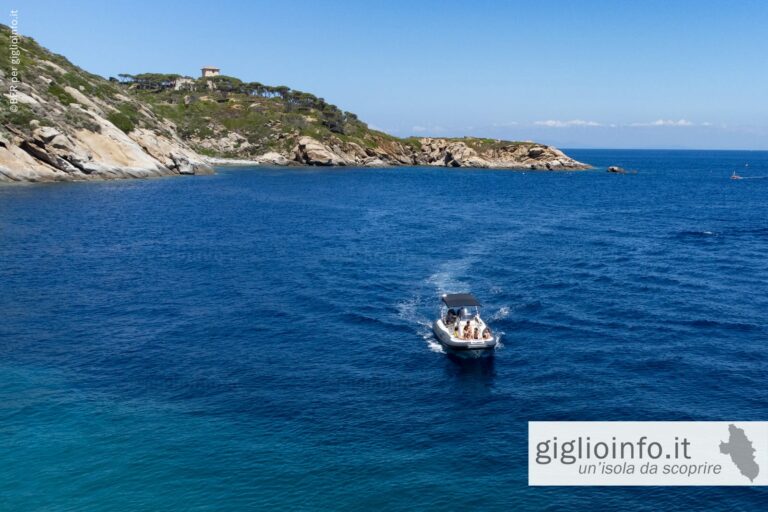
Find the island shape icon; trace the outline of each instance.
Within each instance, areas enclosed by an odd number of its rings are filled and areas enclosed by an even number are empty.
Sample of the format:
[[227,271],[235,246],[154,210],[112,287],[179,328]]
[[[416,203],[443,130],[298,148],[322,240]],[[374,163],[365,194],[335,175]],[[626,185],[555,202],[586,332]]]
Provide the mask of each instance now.
[[721,442],[719,446],[720,452],[728,455],[739,470],[741,474],[748,478],[752,483],[758,475],[760,469],[754,458],[755,450],[751,441],[746,435],[743,429],[731,424],[729,426],[729,438],[727,442]]

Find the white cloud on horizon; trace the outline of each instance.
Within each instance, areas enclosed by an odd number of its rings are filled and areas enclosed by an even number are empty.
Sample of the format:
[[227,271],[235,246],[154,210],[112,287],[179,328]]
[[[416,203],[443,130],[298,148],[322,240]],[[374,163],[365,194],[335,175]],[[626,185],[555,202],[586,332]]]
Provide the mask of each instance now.
[[435,136],[439,134],[443,133],[447,131],[443,126],[437,125],[431,125],[427,126],[419,125],[415,125],[410,128],[410,134],[429,134],[429,136]]
[[629,126],[636,127],[665,127],[669,126],[676,127],[685,127],[696,126],[693,122],[685,119],[673,120],[658,119],[658,120],[648,123],[633,123]]
[[576,119],[574,120],[569,120],[565,121],[561,120],[554,120],[536,121],[532,124],[539,126],[552,127],[556,128],[577,127],[597,127],[603,125],[594,121],[588,121]]
[[602,127],[611,128],[634,127],[710,127],[714,125],[710,122],[695,123],[689,120],[682,118],[677,120],[673,119],[660,119],[650,122],[635,122],[627,124],[623,124],[613,123],[605,124],[594,121],[590,121],[578,119],[570,120],[550,120],[536,121],[532,123],[535,126],[539,126],[551,128],[586,127]]
[[[654,121],[646,122],[627,122],[621,123],[604,121],[600,122],[586,119],[551,119],[535,121],[503,121],[481,126],[475,125],[468,125],[460,128],[454,127],[447,128],[443,126],[435,124],[414,125],[409,128],[392,129],[391,131],[383,130],[375,125],[370,127],[401,136],[434,137],[452,136],[456,137],[467,136],[490,136],[494,133],[501,138],[512,138],[516,140],[523,136],[530,135],[524,131],[533,127],[554,130],[548,134],[555,137],[554,132],[562,130],[564,134],[568,128],[573,128],[572,134],[581,133],[585,134],[590,133],[594,134],[623,131],[629,132],[641,130],[647,130],[651,132],[653,128],[658,128],[660,133],[671,130],[690,128],[706,129],[710,131],[725,127],[724,125],[708,122],[695,122],[685,118],[675,119],[658,118]],[[489,129],[495,132],[488,133]]]

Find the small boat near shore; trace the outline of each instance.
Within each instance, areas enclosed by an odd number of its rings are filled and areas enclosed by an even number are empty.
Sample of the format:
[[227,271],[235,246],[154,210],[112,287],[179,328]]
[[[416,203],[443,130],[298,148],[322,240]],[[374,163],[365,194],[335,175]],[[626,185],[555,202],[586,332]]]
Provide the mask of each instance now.
[[482,305],[472,294],[466,293],[446,294],[442,296],[441,316],[433,323],[433,332],[443,345],[456,350],[484,350],[496,348],[497,340],[486,323],[480,316],[479,309]]

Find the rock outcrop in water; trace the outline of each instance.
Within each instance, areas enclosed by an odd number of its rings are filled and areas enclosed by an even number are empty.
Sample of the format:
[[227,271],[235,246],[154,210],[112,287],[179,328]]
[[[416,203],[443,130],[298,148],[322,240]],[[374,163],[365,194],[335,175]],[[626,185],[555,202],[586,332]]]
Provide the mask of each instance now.
[[[0,181],[57,181],[126,178],[189,174],[206,174],[214,172],[204,158],[179,139],[172,125],[157,116],[142,103],[124,94],[119,86],[79,69],[64,58],[47,51],[29,38],[13,35],[8,27],[0,25],[0,51],[5,59],[0,59],[0,88],[5,91],[0,118]],[[19,58],[17,64],[7,58],[13,37],[18,37]],[[21,79],[14,80],[14,68]]]

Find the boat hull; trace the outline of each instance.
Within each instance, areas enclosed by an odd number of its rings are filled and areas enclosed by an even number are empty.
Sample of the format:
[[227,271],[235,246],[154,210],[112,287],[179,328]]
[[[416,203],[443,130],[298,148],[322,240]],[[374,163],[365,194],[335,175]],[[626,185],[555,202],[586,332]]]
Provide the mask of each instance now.
[[441,319],[434,321],[433,327],[433,331],[435,335],[442,344],[454,350],[487,350],[494,349],[497,344],[497,340],[493,337],[489,339],[471,340],[466,340],[454,337]]

